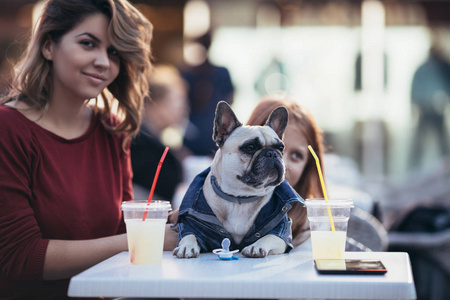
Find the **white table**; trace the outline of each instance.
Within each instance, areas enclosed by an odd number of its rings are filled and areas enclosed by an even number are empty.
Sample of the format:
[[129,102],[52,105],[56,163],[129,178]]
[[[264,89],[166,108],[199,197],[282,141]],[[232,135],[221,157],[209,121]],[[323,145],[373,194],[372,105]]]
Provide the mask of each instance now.
[[287,254],[270,256],[266,258],[246,258],[238,254],[239,260],[226,261],[220,260],[212,253],[202,254],[196,259],[180,259],[173,257],[171,252],[164,252],[162,264],[157,266],[130,265],[128,252],[123,252],[73,277],[70,283],[68,295],[72,297],[138,297],[181,298],[228,298],[315,299],[416,299],[416,295],[408,253],[394,252],[346,252],[346,258],[381,259],[388,271],[385,275],[319,275],[314,268],[311,252],[292,252]]

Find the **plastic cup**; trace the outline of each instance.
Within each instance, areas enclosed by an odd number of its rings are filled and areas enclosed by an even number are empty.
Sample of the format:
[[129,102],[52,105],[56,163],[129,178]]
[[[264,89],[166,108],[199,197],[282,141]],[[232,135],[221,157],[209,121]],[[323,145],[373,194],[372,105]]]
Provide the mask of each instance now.
[[[328,199],[327,203],[325,199],[314,198],[316,199],[306,199],[305,202],[307,210],[307,215],[310,225],[313,259],[343,259],[344,257],[347,231],[348,222],[353,204],[352,200],[348,199]],[[333,232],[330,219],[330,214],[334,225],[334,232]]]
[[[130,261],[132,264],[145,265],[160,264],[162,260],[165,228],[168,216],[168,212],[172,209],[169,201],[151,201],[148,205],[146,200],[134,200],[128,201],[122,203],[121,208],[124,214],[124,218],[126,226]],[[143,222],[143,217],[146,210],[148,214]]]

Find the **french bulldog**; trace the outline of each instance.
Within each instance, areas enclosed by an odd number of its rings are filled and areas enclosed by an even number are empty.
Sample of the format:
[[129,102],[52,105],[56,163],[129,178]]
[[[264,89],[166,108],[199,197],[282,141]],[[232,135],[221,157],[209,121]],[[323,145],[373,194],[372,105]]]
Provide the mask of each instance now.
[[264,257],[270,254],[280,254],[292,249],[291,221],[287,216],[287,212],[291,207],[290,203],[301,199],[289,185],[285,179],[285,166],[282,158],[284,146],[282,138],[288,122],[288,113],[286,107],[279,107],[272,112],[264,126],[242,126],[230,106],[222,100],[216,107],[213,135],[213,139],[218,147],[210,167],[197,176],[192,182],[181,203],[177,222],[178,230],[178,243],[172,254],[180,258],[197,258],[201,252],[210,252],[214,249],[221,248],[221,243],[224,238],[231,239],[231,248],[238,248],[245,257]]

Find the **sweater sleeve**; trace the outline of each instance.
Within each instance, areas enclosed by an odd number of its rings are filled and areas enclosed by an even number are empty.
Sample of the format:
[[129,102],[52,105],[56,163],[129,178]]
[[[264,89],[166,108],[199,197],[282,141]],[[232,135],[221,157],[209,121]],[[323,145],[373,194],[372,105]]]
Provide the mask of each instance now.
[[38,279],[42,278],[45,255],[49,240],[43,239],[41,232],[34,215],[30,200],[32,196],[31,187],[31,169],[36,160],[36,154],[32,149],[33,140],[25,131],[21,131],[21,125],[12,117],[2,114],[0,118],[0,270],[2,277],[12,279]]
[[132,179],[133,175],[131,162],[130,147],[128,144],[125,151],[122,154],[122,161],[123,183],[123,201],[128,201],[133,199]]
[[[133,177],[132,169],[131,164],[131,159],[129,146],[127,146],[125,151],[122,154],[122,178],[123,182],[122,187],[123,185],[122,194],[122,201],[128,201],[133,199],[132,177]],[[121,220],[117,234],[125,233],[126,229],[123,217],[123,213],[121,219]]]

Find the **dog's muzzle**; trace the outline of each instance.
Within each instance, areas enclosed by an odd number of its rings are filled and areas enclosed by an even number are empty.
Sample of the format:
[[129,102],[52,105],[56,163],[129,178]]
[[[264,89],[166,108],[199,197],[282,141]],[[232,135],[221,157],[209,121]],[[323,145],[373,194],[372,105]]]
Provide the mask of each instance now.
[[264,148],[258,155],[254,161],[250,171],[246,173],[242,176],[237,176],[237,178],[246,184],[254,187],[258,187],[264,184],[266,186],[275,186],[281,183],[284,179],[285,172],[284,163],[282,157],[278,151],[271,148]]

